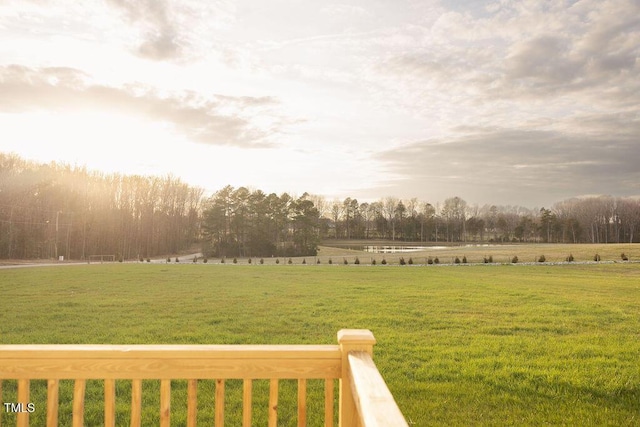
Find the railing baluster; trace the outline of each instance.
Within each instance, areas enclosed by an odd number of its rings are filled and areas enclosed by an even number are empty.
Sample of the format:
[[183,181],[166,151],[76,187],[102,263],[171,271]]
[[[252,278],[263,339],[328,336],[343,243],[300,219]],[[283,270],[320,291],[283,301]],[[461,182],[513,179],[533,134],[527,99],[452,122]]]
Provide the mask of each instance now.
[[225,379],[216,379],[215,406],[215,427],[224,427],[224,410],[225,388]]
[[243,427],[251,427],[252,415],[252,379],[245,379],[243,382]]
[[47,383],[47,415],[46,419],[47,427],[57,427],[58,423],[59,394],[59,381],[56,379],[49,379]]
[[[29,403],[30,389],[30,380],[20,379],[18,382],[18,403],[22,403],[25,407]],[[17,414],[17,427],[29,427],[29,413],[26,411],[22,411]]]
[[105,401],[104,412],[104,417],[105,427],[115,427],[115,380],[111,379],[106,379],[104,382],[104,397]]
[[278,401],[278,379],[271,379],[270,382],[269,405],[268,412],[268,427],[277,427],[277,409]]
[[131,418],[130,427],[141,427],[141,412],[142,390],[142,380],[138,379],[132,380],[131,405]]
[[170,410],[171,388],[171,380],[167,379],[162,379],[160,386],[160,427],[170,427]]
[[334,379],[326,379],[325,382],[325,427],[333,427],[334,421]]
[[298,382],[298,427],[305,427],[306,425],[306,379],[299,379]]
[[72,427],[84,427],[84,400],[85,396],[86,380],[81,379],[77,379],[74,381],[73,402],[73,416]]
[[187,427],[196,427],[197,417],[197,379],[192,379],[188,381],[188,391],[187,414]]

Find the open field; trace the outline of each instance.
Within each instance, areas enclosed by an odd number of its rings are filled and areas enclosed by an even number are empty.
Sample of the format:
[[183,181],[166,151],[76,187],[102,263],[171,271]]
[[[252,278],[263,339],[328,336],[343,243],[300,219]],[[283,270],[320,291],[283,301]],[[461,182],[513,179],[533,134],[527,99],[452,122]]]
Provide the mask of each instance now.
[[[503,265],[456,268],[361,266],[355,269],[333,266],[147,264],[143,263],[0,270],[0,343],[203,343],[254,344],[303,343],[334,344],[340,328],[369,328],[378,340],[373,357],[408,421],[417,425],[638,425],[640,414],[640,265],[633,263],[543,266]],[[100,384],[87,385],[86,425],[100,425],[102,400]],[[284,384],[281,388],[281,425],[294,425],[295,386]],[[145,425],[157,425],[157,383],[145,385]],[[178,382],[172,395],[172,421],[178,426],[184,418],[184,384]],[[118,419],[127,422],[130,395],[125,381],[118,382]],[[228,385],[227,425],[237,425],[239,406],[230,401],[241,392],[239,385]],[[257,394],[263,389],[266,403],[266,385],[257,384],[254,394],[256,417],[265,417]],[[71,386],[61,389],[61,417],[68,419],[71,409],[65,402]],[[13,401],[15,383],[4,381],[3,401]],[[211,409],[200,406],[199,421],[211,423]],[[32,400],[43,399],[42,384],[32,385]],[[44,409],[31,415],[33,426],[42,424]],[[213,384],[202,384],[202,397],[212,392]],[[16,422],[10,414],[1,414],[8,426]],[[310,398],[322,392],[310,390]],[[318,409],[311,405],[310,414]]]
[[[321,246],[318,254],[321,262],[326,263],[331,256],[333,263],[340,262],[345,258],[352,263],[357,255],[362,263],[370,263],[373,258],[379,264],[383,257],[392,264],[397,264],[399,258],[404,257],[406,261],[410,256],[417,263],[425,263],[428,257],[438,257],[442,263],[453,263],[456,257],[461,259],[466,256],[469,263],[482,263],[484,257],[492,256],[495,263],[510,263],[514,256],[518,257],[520,263],[535,262],[543,254],[548,262],[563,262],[570,254],[574,256],[576,262],[592,262],[596,253],[600,256],[602,261],[621,261],[621,253],[625,254],[629,260],[640,261],[640,244],[524,244],[485,244],[449,245],[442,243],[427,242],[435,248],[413,252],[389,254],[371,253],[359,250],[347,249],[343,246],[350,246],[355,247],[367,245],[410,245],[420,246],[426,244],[421,242],[411,243],[384,241],[348,241],[327,242],[327,246]],[[335,242],[337,246],[328,246]]]

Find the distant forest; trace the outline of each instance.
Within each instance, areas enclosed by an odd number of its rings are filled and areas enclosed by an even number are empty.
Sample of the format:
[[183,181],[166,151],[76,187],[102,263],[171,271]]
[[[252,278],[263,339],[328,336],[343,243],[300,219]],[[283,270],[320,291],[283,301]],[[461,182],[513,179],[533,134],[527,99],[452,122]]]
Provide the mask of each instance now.
[[200,244],[207,256],[283,256],[314,255],[321,240],[377,239],[418,242],[516,242],[605,243],[638,242],[640,227],[640,199],[605,196],[567,199],[548,208],[530,209],[517,206],[470,205],[457,196],[438,204],[411,199],[405,200],[389,197],[370,203],[351,198],[330,201],[323,197],[306,193],[301,196],[266,194],[260,190],[226,186],[207,198],[203,189],[191,186],[172,176],[155,177],[101,173],[57,163],[42,164],[22,159],[16,155],[0,153],[0,258],[43,258],[88,259],[90,255],[114,255],[119,259],[139,259],[176,254]]

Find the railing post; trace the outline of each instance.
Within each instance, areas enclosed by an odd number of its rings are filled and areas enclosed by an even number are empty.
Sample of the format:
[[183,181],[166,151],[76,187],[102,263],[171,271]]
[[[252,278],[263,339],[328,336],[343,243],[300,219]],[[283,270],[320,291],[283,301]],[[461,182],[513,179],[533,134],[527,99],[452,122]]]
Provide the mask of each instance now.
[[358,351],[365,352],[372,356],[373,351],[373,346],[376,342],[372,332],[365,329],[344,329],[339,331],[337,335],[341,353],[342,365],[342,369],[340,381],[339,400],[339,427],[358,427],[360,424],[356,406],[352,392],[352,386],[350,381],[348,356],[349,352]]

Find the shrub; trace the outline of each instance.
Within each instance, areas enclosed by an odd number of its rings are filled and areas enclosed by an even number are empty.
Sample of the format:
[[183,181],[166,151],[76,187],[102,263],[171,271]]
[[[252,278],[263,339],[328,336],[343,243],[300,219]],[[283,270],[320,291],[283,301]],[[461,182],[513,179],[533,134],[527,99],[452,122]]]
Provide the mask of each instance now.
[[293,263],[291,258],[288,259],[288,264],[292,264]]
[[431,263],[432,265],[434,261],[433,261],[432,257],[428,257],[427,262],[427,264],[431,265]]
[[221,258],[221,264],[224,264],[225,262],[225,258]]
[[343,264],[346,265],[348,264],[348,262],[346,258],[343,258]]
[[176,264],[177,263],[179,263],[179,259],[177,256],[175,259]]
[[252,263],[252,259],[250,257],[248,260],[248,264],[251,264]]
[[329,257],[328,264],[332,264],[332,259],[330,258]]
[[435,257],[433,261],[435,265],[436,264],[439,264],[440,262],[438,257]]
[[406,263],[403,257],[400,257],[399,262],[400,265],[405,265]]
[[306,259],[303,258],[302,264],[306,264]]
[[456,257],[454,261],[455,264],[460,264],[460,262],[461,262],[459,257]]
[[279,264],[280,263],[279,258],[276,258],[276,264]]
[[205,257],[203,260],[203,263],[207,263],[208,261],[209,260]]
[[489,263],[493,263],[493,261],[494,263],[493,258],[491,254],[488,259]]
[[461,262],[466,264],[468,262],[466,256],[463,256],[462,260],[463,261]]
[[264,264],[264,260],[262,257],[259,262],[261,265]]
[[139,257],[139,262],[144,262],[144,258],[143,257]]
[[571,253],[566,259],[567,262],[572,262],[574,261],[574,257]]
[[146,260],[149,264],[151,262],[150,258],[147,258]]
[[381,262],[381,264],[386,265],[387,263],[386,259],[384,257]]
[[374,258],[372,261],[372,265],[376,265],[376,261]]
[[408,261],[409,266],[410,265],[413,265],[414,263],[412,258],[410,257]]
[[317,259],[317,264],[320,264],[321,263],[320,259]]
[[122,263],[123,262],[123,258],[119,258],[119,262]]
[[167,258],[167,263],[170,263],[171,261],[170,257]]
[[538,262],[541,263],[547,262],[546,261],[546,259],[544,255],[542,255],[538,258]]
[[193,262],[196,263],[197,263],[197,256],[194,256]]
[[514,264],[518,263],[518,261],[519,261],[517,256],[514,256],[511,261]]
[[600,255],[596,253],[594,257],[594,261],[599,262],[601,259]]
[[623,253],[621,255],[621,259],[624,261],[628,261],[628,257]]
[[360,263],[360,261],[358,257],[356,257],[354,263],[355,264],[359,265]]
[[233,263],[236,264],[237,264],[238,260],[237,262],[237,258],[234,257],[233,259]]
[[485,256],[483,259],[483,262],[486,263],[484,264],[489,263],[489,259]]

